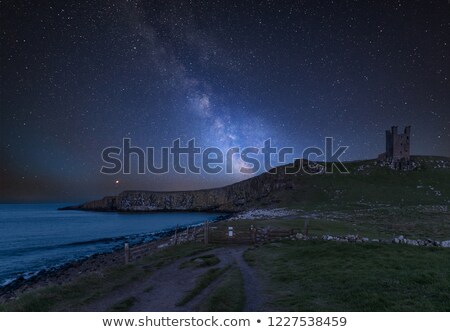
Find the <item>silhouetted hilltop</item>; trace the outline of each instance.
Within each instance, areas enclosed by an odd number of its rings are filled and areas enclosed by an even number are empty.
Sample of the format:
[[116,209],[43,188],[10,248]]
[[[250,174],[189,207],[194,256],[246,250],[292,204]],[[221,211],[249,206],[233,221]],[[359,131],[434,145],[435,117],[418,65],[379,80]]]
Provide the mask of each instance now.
[[[450,157],[422,157],[416,156],[412,158],[413,170],[401,171],[389,168],[389,164],[370,160],[343,163],[350,172],[342,175],[335,169],[333,174],[326,174],[317,167],[323,163],[313,164],[306,168],[306,163],[302,160],[298,160],[293,164],[278,167],[252,178],[219,188],[190,191],[164,192],[141,190],[143,191],[125,191],[116,196],[109,196],[79,205],[63,208],[99,211],[141,212],[164,211],[193,211],[236,212],[259,206],[284,206],[294,208],[306,208],[311,205],[320,206],[359,204],[450,204]],[[307,172],[301,171],[294,174],[289,173],[294,169],[298,169],[300,165],[305,165]]]

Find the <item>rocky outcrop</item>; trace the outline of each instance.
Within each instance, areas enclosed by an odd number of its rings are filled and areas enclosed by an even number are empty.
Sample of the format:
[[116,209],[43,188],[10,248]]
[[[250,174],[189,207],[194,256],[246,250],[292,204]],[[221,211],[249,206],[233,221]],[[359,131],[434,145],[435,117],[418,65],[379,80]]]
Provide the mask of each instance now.
[[190,191],[164,192],[150,191],[125,191],[116,196],[109,196],[102,199],[89,202],[76,206],[67,207],[64,209],[76,209],[100,211],[140,212],[161,211],[203,211],[226,212],[235,212],[245,210],[249,203],[266,198],[273,192],[292,188],[292,177],[278,170],[276,174],[266,173],[260,175],[234,184],[219,188]]

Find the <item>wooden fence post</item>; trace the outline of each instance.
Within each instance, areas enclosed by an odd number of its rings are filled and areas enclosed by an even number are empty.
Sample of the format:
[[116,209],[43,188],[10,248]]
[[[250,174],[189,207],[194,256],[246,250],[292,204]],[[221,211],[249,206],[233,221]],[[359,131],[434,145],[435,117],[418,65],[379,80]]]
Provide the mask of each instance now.
[[304,235],[307,236],[308,236],[308,220],[305,220],[304,227]]
[[256,242],[256,229],[252,224],[251,226],[251,230],[250,228],[251,234],[251,238],[254,245]]
[[127,241],[124,246],[125,258],[125,264],[128,264],[130,260],[130,255],[129,244]]
[[205,221],[204,226],[204,242],[207,246],[209,242],[208,236],[209,234],[209,230],[208,221]]
[[174,244],[177,245],[178,239],[177,240],[178,233],[177,235],[178,231],[178,223],[175,230],[174,239]]

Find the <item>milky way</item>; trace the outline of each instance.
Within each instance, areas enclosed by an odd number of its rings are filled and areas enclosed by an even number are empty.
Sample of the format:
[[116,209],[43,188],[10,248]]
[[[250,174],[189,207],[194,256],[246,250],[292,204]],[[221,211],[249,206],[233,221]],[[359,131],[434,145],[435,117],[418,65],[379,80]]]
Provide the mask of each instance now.
[[384,131],[392,125],[412,125],[412,154],[450,155],[450,46],[450,6],[447,1],[430,2],[392,1],[172,1],[117,1],[1,1],[1,121],[1,178],[1,201],[79,200],[117,193],[125,189],[174,190],[214,187],[243,179],[241,175],[128,175],[108,176],[100,174],[101,152],[107,146],[120,145],[124,137],[130,137],[136,146],[162,148],[179,137],[184,143],[193,137],[200,146],[234,147],[259,146],[269,137],[276,146],[292,146],[299,152],[307,146],[323,146],[324,137],[333,136],[336,144],[349,145],[345,160],[373,158],[384,149]]

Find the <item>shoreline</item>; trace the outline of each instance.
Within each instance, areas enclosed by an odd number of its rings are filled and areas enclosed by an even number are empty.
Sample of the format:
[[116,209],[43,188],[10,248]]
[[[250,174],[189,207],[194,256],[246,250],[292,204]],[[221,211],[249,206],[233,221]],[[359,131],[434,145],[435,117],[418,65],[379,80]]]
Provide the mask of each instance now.
[[[19,296],[31,291],[54,285],[64,285],[76,281],[79,277],[88,276],[102,276],[107,269],[118,266],[125,265],[125,251],[123,247],[104,253],[97,253],[85,258],[69,262],[63,265],[42,271],[27,279],[22,277],[4,286],[0,286],[0,304],[15,300]],[[309,234],[300,230],[295,233],[286,234],[276,240],[336,242],[396,245],[402,245],[422,247],[450,248],[450,240],[445,239],[439,240],[433,240],[429,238],[422,240],[415,236],[411,237],[400,236],[371,238],[369,234],[367,237],[350,232],[345,235],[330,235],[334,232],[324,232]],[[145,251],[145,256],[153,254],[170,247],[177,243],[193,241],[186,235],[200,232],[204,222],[169,229],[154,233],[154,238],[149,241],[130,243],[130,249],[136,249],[141,253],[140,247],[145,246],[150,249]],[[316,217],[309,215],[299,214],[300,211],[284,208],[277,208],[273,209],[251,209],[244,212],[220,216],[208,222],[216,223],[227,222],[235,223],[241,221],[260,220],[288,221],[295,217],[311,219]],[[271,226],[261,228],[262,236],[261,243],[274,242],[270,237],[264,238],[265,234],[270,230]],[[177,228],[179,236],[178,240],[174,235]],[[184,232],[188,227],[192,232]]]
[[[0,287],[0,304],[16,299],[19,296],[29,291],[53,285],[61,285],[72,282],[82,276],[87,276],[101,273],[104,269],[125,264],[125,249],[121,247],[108,252],[99,253],[95,253],[89,256],[70,261],[63,264],[38,271],[30,277],[26,278],[22,275],[16,278],[10,282]],[[191,225],[172,228],[153,233],[154,239],[147,241],[143,240],[132,244],[131,248],[144,244],[152,244],[156,247],[155,251],[160,250],[158,246],[166,247],[168,242],[170,242],[176,230],[181,231],[187,229],[202,227],[203,223],[198,223]],[[208,222],[217,223],[228,219],[233,216],[230,214],[218,217]]]

